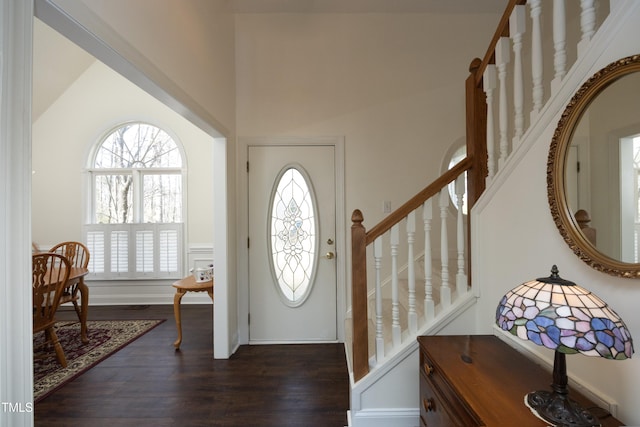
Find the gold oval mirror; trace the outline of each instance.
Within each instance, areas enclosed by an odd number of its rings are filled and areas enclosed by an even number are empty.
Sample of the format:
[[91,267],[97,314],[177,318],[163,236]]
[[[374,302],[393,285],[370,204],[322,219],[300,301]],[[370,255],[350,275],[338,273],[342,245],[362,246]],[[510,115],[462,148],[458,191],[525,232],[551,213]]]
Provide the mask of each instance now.
[[640,279],[640,71],[640,55],[634,55],[612,63],[595,74],[581,86],[567,106],[559,121],[550,146],[547,169],[548,198],[553,218],[563,238],[578,257],[595,269],[616,276]]

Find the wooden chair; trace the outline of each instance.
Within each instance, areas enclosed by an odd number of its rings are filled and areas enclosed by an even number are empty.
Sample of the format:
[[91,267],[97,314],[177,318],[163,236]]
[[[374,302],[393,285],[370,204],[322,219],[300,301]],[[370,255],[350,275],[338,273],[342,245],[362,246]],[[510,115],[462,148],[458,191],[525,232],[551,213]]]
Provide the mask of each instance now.
[[[68,241],[57,244],[48,251],[51,253],[55,253],[64,256],[69,262],[71,267],[80,267],[87,268],[89,263],[90,255],[87,247],[82,243],[74,241]],[[64,291],[60,300],[60,304],[72,303],[80,321],[82,321],[81,314],[81,310],[78,301],[80,299],[79,286],[78,288],[79,281],[69,285]]]
[[32,281],[33,303],[33,334],[44,331],[45,337],[45,344],[49,342],[53,345],[57,359],[62,366],[66,368],[67,364],[65,355],[54,328],[55,322],[55,315],[61,297],[68,280],[70,271],[70,265],[68,260],[59,254],[47,253],[32,254]]

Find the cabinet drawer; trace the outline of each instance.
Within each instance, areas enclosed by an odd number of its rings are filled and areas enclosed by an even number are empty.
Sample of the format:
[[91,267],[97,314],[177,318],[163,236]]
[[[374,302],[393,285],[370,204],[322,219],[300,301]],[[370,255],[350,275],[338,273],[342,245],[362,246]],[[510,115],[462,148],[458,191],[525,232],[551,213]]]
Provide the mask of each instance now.
[[420,375],[420,415],[422,425],[430,427],[441,427],[458,426],[454,419],[448,414],[442,401],[438,395],[431,386],[424,375]]
[[420,352],[420,371],[423,376],[441,392],[448,390],[450,387],[444,378],[442,373],[437,365],[431,361],[429,357],[425,352]]
[[420,357],[420,405],[421,417],[426,425],[431,427],[442,426],[463,426],[468,427],[479,426],[483,426],[484,424],[479,417],[469,410],[454,388],[448,382],[444,373],[440,371],[439,366],[431,361],[427,353],[421,350]]

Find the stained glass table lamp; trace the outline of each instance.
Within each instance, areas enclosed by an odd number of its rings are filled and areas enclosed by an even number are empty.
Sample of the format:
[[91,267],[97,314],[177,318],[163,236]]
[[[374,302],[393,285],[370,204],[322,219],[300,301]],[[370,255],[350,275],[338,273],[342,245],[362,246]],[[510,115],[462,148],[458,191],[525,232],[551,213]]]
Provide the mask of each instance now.
[[526,402],[535,414],[554,425],[588,427],[601,425],[597,418],[568,396],[566,365],[565,355],[579,353],[589,356],[594,356],[620,360],[630,358],[634,350],[631,336],[624,322],[607,304],[594,294],[570,281],[560,278],[557,268],[554,264],[550,277],[538,279],[524,283],[508,292],[501,300],[496,312],[496,322],[499,327],[522,339],[531,341],[538,345],[555,350],[553,374],[553,381],[550,391],[533,391],[526,396]]

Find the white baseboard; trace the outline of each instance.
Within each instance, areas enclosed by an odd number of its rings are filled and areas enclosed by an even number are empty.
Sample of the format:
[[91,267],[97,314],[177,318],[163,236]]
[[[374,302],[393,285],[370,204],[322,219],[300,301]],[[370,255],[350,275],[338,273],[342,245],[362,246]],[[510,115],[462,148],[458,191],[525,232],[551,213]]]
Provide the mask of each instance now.
[[[88,281],[87,285],[89,289],[89,305],[163,305],[161,304],[173,305],[174,301],[175,289],[172,285],[173,281],[169,280],[165,281]],[[187,292],[181,300],[181,304],[212,304],[212,301],[206,292]]]
[[[150,295],[146,294],[142,295],[129,295],[125,296],[115,295],[103,295],[90,297],[90,306],[121,305],[173,305],[173,292],[169,295]],[[181,302],[181,305],[197,304],[212,304],[211,300],[206,293],[202,295],[194,295],[188,294],[184,296]]]
[[419,427],[420,423],[420,413],[419,409],[413,408],[378,408],[374,409],[368,409],[355,412],[349,411],[348,417],[349,427],[387,427],[391,426],[396,427]]

